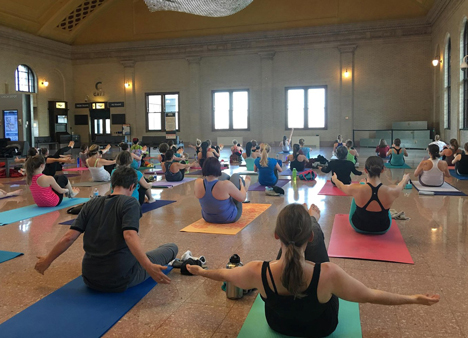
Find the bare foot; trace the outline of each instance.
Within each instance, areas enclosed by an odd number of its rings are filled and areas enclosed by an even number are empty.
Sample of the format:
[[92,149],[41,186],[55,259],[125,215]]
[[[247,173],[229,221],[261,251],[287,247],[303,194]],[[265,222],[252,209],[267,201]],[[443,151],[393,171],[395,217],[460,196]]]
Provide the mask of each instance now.
[[68,145],[68,147],[73,148],[75,143],[74,141],[70,141]]
[[23,192],[23,190],[18,190],[10,192],[6,195],[11,196],[17,196],[22,194]]
[[245,183],[245,188],[247,192],[249,188],[251,183],[251,178],[250,176],[246,176],[245,181],[244,179]]
[[[315,218],[318,223],[319,220],[321,215],[321,211],[320,210],[315,204],[311,204],[310,208],[308,210],[310,216]],[[305,204],[303,204],[307,211],[307,204],[303,203]]]

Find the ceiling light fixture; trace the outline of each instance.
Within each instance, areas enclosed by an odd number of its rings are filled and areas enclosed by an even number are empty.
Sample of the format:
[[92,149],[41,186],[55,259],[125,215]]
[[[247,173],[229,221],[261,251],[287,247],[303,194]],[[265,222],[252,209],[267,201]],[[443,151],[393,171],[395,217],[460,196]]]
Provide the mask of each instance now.
[[210,17],[223,17],[232,15],[242,10],[250,4],[254,0],[145,0],[145,2],[151,12],[160,11],[175,11]]

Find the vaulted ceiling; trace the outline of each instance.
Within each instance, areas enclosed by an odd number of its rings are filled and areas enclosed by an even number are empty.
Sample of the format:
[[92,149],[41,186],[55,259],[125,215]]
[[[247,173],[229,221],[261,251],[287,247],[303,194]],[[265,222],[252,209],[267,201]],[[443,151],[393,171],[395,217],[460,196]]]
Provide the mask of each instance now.
[[2,0],[0,8],[0,25],[72,45],[76,45],[190,37],[308,27],[385,20],[424,18],[437,0],[255,0],[243,10],[231,16],[218,18],[211,18],[176,12],[150,12],[143,0]]

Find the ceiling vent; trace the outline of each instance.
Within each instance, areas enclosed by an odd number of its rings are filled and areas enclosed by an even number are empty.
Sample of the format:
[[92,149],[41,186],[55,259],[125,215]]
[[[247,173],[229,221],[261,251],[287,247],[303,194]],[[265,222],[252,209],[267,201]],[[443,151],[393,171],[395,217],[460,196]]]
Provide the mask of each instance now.
[[79,5],[62,20],[56,27],[65,31],[72,32],[77,25],[82,21],[96,9],[103,4],[107,0],[93,0],[89,1],[84,1]]

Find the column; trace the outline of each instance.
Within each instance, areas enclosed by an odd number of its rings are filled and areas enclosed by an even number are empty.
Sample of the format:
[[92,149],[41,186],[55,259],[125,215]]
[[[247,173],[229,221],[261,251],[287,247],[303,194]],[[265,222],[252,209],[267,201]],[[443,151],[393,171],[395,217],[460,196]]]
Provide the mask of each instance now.
[[259,139],[264,142],[273,142],[278,138],[274,131],[275,121],[283,121],[283,119],[278,119],[273,110],[273,60],[276,52],[272,51],[267,52],[262,52],[258,53],[261,60],[261,108],[260,113],[253,116],[250,111],[250,124],[259,128],[260,132]]
[[122,86],[126,83],[130,84],[129,88],[124,87],[125,101],[126,123],[131,125],[131,135],[127,135],[127,139],[131,140],[134,136],[140,138],[146,129],[144,125],[139,127],[137,124],[138,122],[145,123],[146,119],[145,115],[138,118],[136,108],[135,76],[135,60],[123,60],[119,62],[124,66],[124,83]]
[[354,97],[355,51],[358,45],[346,45],[344,46],[339,46],[338,48],[340,52],[340,100],[339,131],[345,139],[352,138],[352,134],[354,127]]
[[[208,117],[202,118],[201,114],[200,81],[200,67],[201,57],[186,57],[189,67],[189,98],[188,111],[181,114],[187,114],[187,118],[181,116],[181,120],[186,122],[183,127],[184,132],[182,140],[186,141],[188,143],[194,143],[196,138],[203,136],[201,125],[202,121],[206,121]],[[211,118],[207,120],[211,121]],[[209,129],[205,128],[205,131]],[[209,130],[211,130],[210,126]]]

